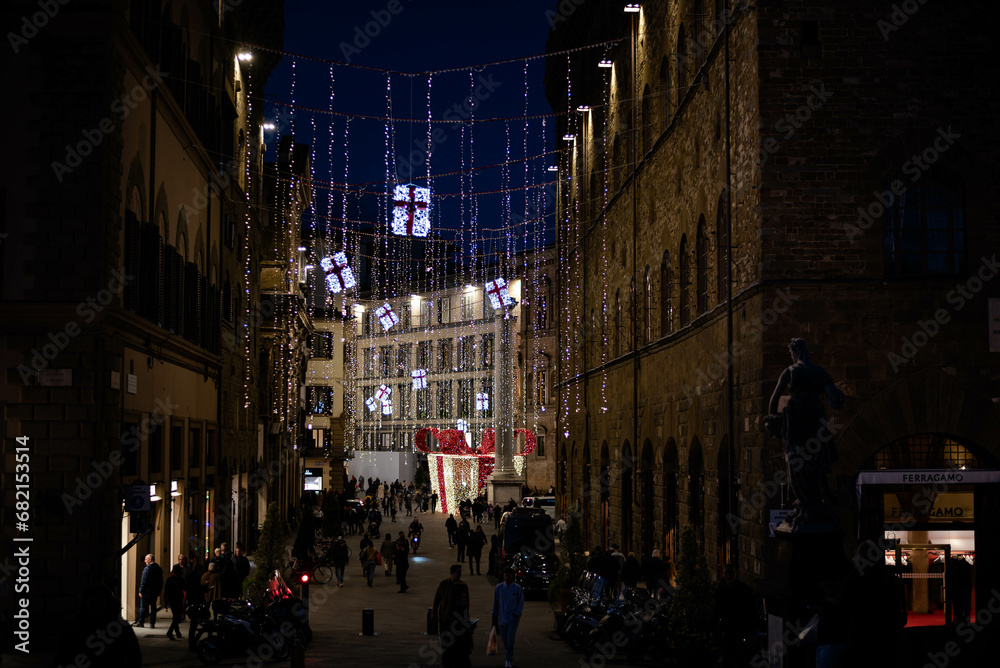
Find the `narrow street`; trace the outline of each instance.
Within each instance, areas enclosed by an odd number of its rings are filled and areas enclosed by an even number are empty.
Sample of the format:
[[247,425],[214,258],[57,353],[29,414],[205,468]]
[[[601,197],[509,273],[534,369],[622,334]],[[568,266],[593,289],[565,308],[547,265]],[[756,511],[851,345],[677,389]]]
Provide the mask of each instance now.
[[[456,550],[448,547],[443,514],[419,513],[419,518],[425,528],[422,545],[415,556],[411,553],[407,593],[399,594],[394,575],[388,578],[379,567],[372,589],[366,586],[357,557],[361,535],[345,536],[354,556],[346,571],[344,588],[338,588],[334,579],[329,585],[312,585],[310,593],[310,611],[314,640],[306,649],[305,666],[327,666],[343,658],[352,663],[375,667],[440,666],[436,636],[426,636],[426,615],[438,583],[448,576],[449,568],[455,561]],[[528,599],[518,632],[514,662],[516,666],[576,666],[584,659],[555,635],[553,614],[546,600],[538,595]],[[477,666],[504,666],[502,644],[496,657],[487,657],[484,650],[489,631],[493,591],[498,578],[486,575],[488,547],[483,552],[482,575],[470,575],[466,564],[462,578],[470,588],[471,616],[480,620],[475,636],[472,663]],[[165,638],[166,623],[161,616],[156,629],[136,628],[142,646],[144,667],[165,668],[200,665],[195,655],[188,651],[186,623],[184,642],[172,642]],[[362,610],[374,608],[375,636],[362,636]],[[384,521],[382,534],[406,530],[410,519],[401,515],[396,523]],[[261,665],[244,657],[223,660],[223,665]],[[482,526],[488,537],[496,533],[490,523]]]

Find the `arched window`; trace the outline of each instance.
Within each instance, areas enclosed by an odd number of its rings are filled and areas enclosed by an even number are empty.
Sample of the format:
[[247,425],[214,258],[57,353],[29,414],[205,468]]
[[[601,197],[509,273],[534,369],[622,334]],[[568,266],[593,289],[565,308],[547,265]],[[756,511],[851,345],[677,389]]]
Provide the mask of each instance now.
[[681,238],[679,253],[680,272],[679,281],[679,305],[680,327],[686,326],[690,322],[689,303],[690,265],[686,235]]
[[669,251],[664,251],[661,264],[660,307],[660,320],[661,328],[660,332],[661,336],[668,334],[671,330],[673,311],[672,266]]
[[659,76],[660,91],[661,97],[661,115],[663,122],[664,131],[670,122],[671,106],[670,65],[668,57],[665,56],[661,61]]
[[622,350],[621,344],[623,335],[622,329],[621,304],[620,288],[615,293],[613,332],[614,340],[614,348],[615,356],[621,355]]
[[678,96],[678,105],[679,107],[684,95],[687,82],[688,70],[686,37],[685,26],[681,24],[678,31],[677,46],[677,64],[678,72],[677,76]]
[[652,112],[652,98],[649,85],[647,84],[644,89],[642,101],[642,117],[641,121],[642,125],[642,154],[644,155],[649,152],[652,146],[653,121]]
[[717,292],[719,302],[726,300],[729,294],[730,262],[729,253],[731,252],[730,233],[728,220],[727,199],[726,192],[719,197],[717,208],[717,217],[716,230],[718,242],[717,247],[717,277],[718,281]]
[[645,269],[645,279],[644,283],[645,287],[644,312],[643,322],[644,324],[644,343],[650,343],[653,339],[653,277],[648,264]]
[[707,228],[704,216],[700,216],[697,232],[696,249],[697,279],[697,310],[698,314],[705,313],[708,309],[709,298],[708,265],[708,243]]
[[910,185],[907,190],[897,197],[884,214],[884,252],[886,273],[892,275],[958,275],[966,272],[966,231],[964,211],[964,192],[958,182],[930,181],[926,175],[918,184]]

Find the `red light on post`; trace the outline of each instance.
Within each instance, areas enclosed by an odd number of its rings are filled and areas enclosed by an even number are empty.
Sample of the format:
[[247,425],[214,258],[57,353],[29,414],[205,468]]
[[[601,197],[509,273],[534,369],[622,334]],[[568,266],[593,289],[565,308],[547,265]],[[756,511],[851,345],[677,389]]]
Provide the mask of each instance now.
[[303,584],[308,584],[310,579],[310,575],[307,573],[302,573],[300,577],[300,582]]

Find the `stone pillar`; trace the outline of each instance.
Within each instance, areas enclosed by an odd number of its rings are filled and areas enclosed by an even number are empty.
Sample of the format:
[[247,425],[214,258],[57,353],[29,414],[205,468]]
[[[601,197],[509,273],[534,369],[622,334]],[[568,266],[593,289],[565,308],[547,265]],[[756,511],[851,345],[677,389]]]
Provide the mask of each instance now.
[[513,350],[512,340],[513,332],[513,306],[501,308],[497,316],[498,337],[499,341],[498,352],[494,373],[496,390],[494,400],[496,464],[489,483],[489,500],[494,503],[507,504],[512,498],[516,503],[521,501],[521,479],[517,476],[514,466],[514,413],[512,380]]

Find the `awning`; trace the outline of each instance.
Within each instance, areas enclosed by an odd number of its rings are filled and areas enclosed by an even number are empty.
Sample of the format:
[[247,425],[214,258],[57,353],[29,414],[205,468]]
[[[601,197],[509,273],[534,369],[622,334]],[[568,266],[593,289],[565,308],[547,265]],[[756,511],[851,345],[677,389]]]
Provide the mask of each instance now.
[[990,483],[1000,483],[1000,471],[996,470],[927,469],[898,469],[894,470],[863,471],[858,474],[856,486],[857,501],[860,508],[861,503],[862,485],[867,484],[892,485],[921,484],[939,484],[948,485]]

